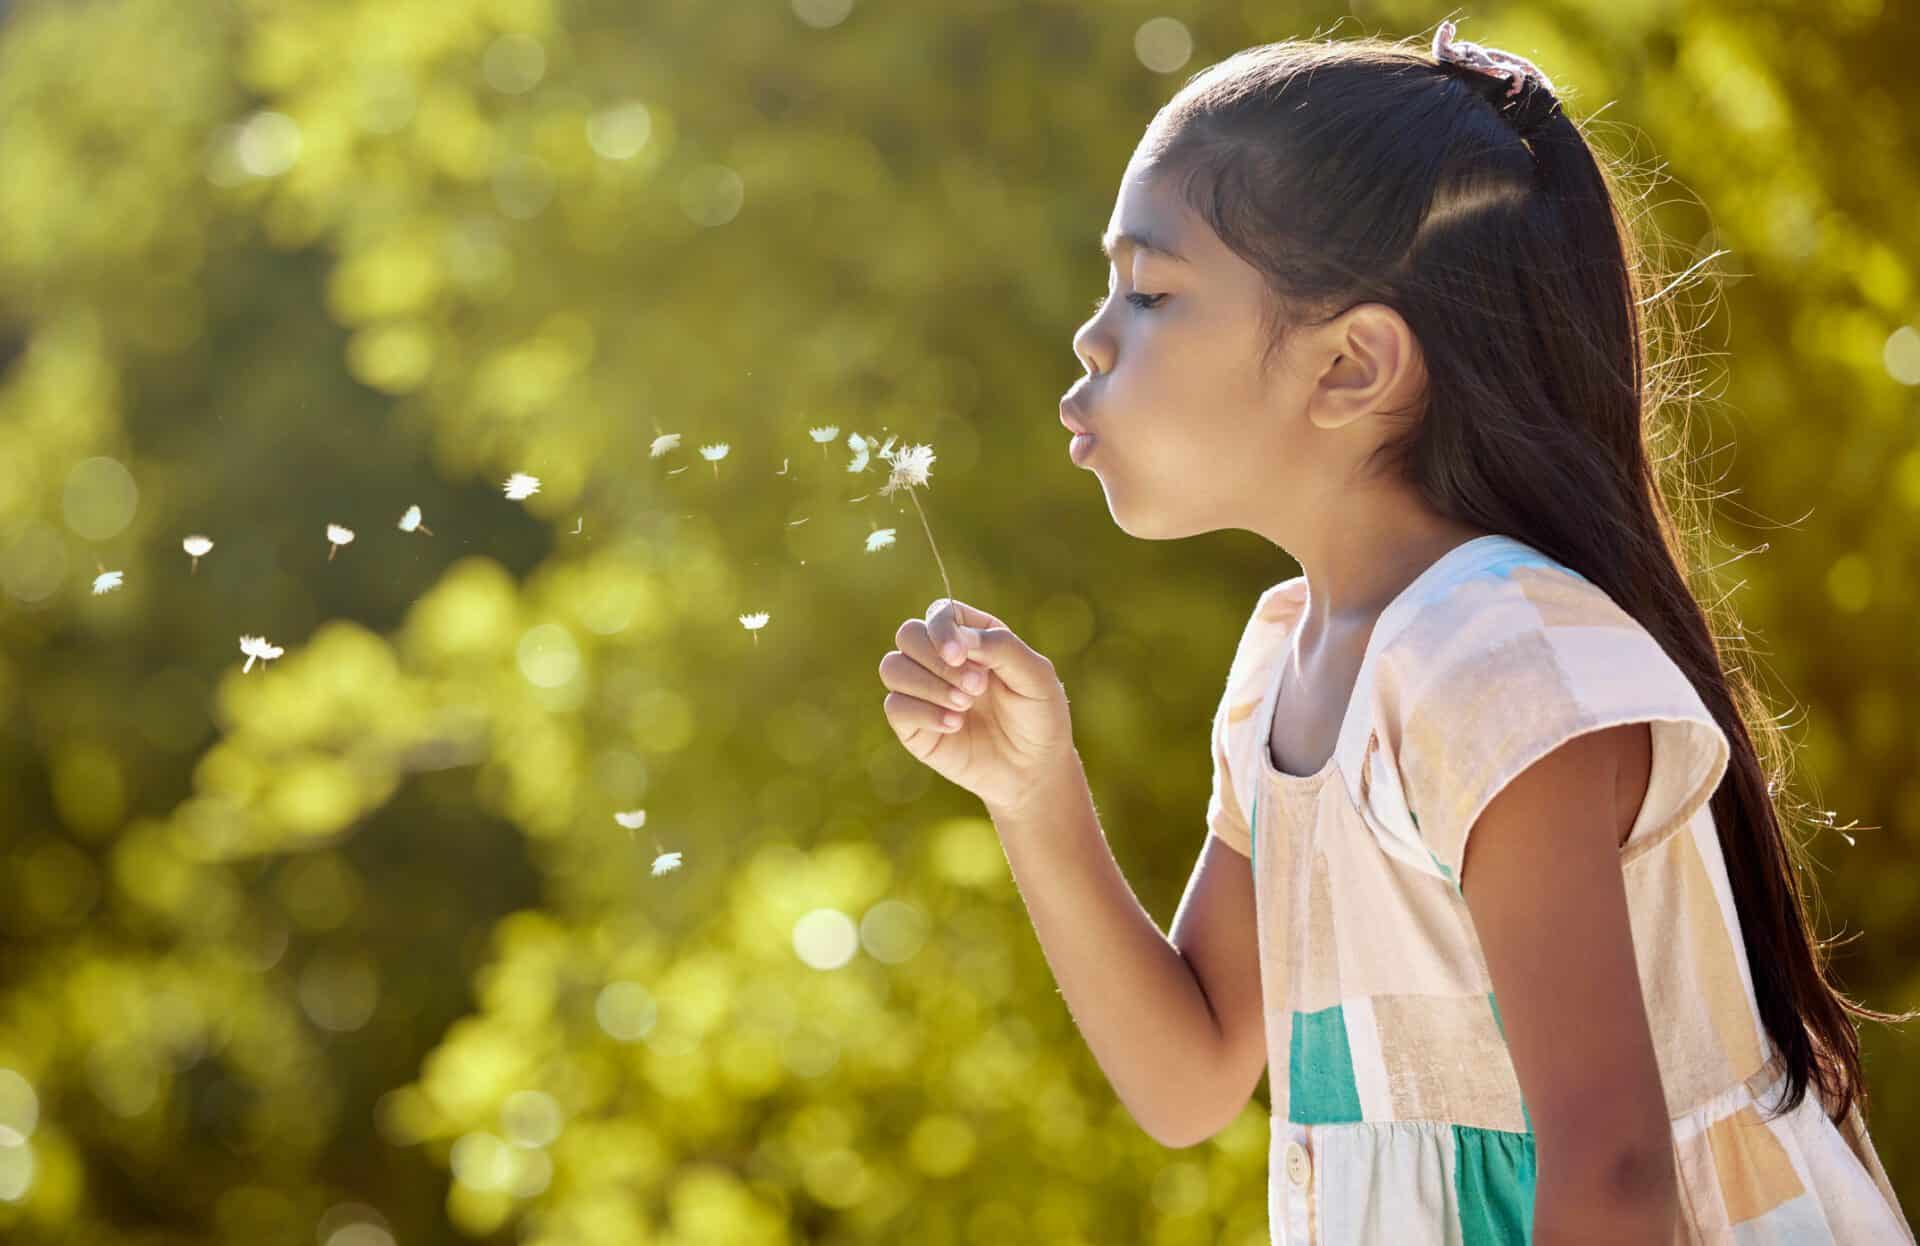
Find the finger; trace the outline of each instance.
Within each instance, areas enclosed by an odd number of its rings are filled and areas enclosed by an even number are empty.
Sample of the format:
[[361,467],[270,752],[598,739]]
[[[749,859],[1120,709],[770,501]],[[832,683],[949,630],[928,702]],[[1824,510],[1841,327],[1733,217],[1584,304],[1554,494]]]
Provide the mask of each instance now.
[[950,666],[937,655],[927,625],[919,620],[907,620],[896,634],[896,645],[903,654],[933,675],[945,680],[950,685],[961,688],[977,696],[986,690],[989,681],[985,667],[977,662],[964,662],[959,666]]
[[1010,692],[1027,697],[1039,697],[1051,694],[1058,681],[1053,665],[1046,657],[1028,646],[1007,627],[995,626],[976,630],[974,646],[966,650],[967,659],[992,672]]
[[965,659],[967,650],[976,646],[979,630],[986,627],[1004,627],[1002,621],[985,611],[950,598],[939,598],[929,605],[925,614],[928,629],[940,656],[951,665],[957,665]]
[[941,706],[965,711],[973,705],[975,698],[971,693],[901,652],[893,651],[881,660],[880,669],[883,684],[890,689],[911,695]]
[[941,734],[950,734],[963,726],[964,720],[956,711],[944,709],[921,699],[901,692],[889,692],[883,702],[884,713],[897,734],[903,737],[915,731],[925,730]]

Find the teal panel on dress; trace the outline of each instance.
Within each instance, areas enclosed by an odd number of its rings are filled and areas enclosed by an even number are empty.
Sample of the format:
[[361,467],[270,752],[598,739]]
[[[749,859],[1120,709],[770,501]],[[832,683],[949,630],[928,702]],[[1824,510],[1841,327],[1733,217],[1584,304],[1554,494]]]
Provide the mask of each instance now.
[[1533,1208],[1536,1170],[1533,1134],[1527,1134],[1455,1125],[1455,1188],[1463,1246],[1531,1246],[1533,1223]]
[[1308,1124],[1363,1121],[1342,1008],[1338,1005],[1314,1013],[1294,1011],[1289,1066],[1289,1119],[1295,1123]]

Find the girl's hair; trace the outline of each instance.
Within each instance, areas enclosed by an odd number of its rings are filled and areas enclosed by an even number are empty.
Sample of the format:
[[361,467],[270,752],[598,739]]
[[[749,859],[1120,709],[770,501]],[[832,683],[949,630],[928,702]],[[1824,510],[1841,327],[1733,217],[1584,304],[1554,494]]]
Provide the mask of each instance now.
[[1264,372],[1294,325],[1316,326],[1363,302],[1380,302],[1401,314],[1419,341],[1429,385],[1368,462],[1407,480],[1439,514],[1521,539],[1590,579],[1651,633],[1686,674],[1731,742],[1730,765],[1711,802],[1763,1023],[1785,1059],[1787,1085],[1778,1112],[1797,1108],[1813,1080],[1836,1124],[1867,1099],[1852,1016],[1898,1022],[1920,1014],[1880,1014],[1849,1000],[1826,976],[1827,943],[1812,934],[1806,847],[1781,831],[1792,810],[1773,805],[1788,758],[1779,725],[1740,665],[1725,669],[1708,614],[1689,587],[1688,558],[1662,489],[1671,486],[1692,522],[1683,463],[1648,451],[1646,417],[1688,399],[1660,368],[1647,375],[1641,308],[1662,311],[1679,281],[1656,291],[1614,197],[1622,174],[1594,151],[1547,87],[1532,79],[1510,100],[1507,82],[1434,60],[1426,48],[1365,37],[1342,42],[1283,42],[1250,48],[1195,74],[1154,118],[1141,145],[1142,166],[1208,222],[1222,242],[1266,277]]

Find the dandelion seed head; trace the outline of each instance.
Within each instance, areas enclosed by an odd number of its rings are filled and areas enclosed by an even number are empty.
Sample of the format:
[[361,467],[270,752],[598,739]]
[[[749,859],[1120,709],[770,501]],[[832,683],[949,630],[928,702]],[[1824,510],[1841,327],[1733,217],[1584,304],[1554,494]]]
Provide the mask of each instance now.
[[931,445],[914,445],[906,447],[891,455],[881,452],[892,464],[892,471],[886,484],[881,489],[882,495],[888,495],[903,487],[914,487],[927,485],[929,469],[935,458]]
[[681,866],[682,853],[675,851],[663,853],[656,857],[652,865],[652,876],[659,876]]
[[873,552],[881,548],[894,544],[895,536],[895,529],[891,528],[875,530],[867,536],[865,547],[867,552]]
[[328,524],[326,530],[329,543],[333,545],[343,545],[353,541],[355,535],[352,530],[337,524]]
[[757,630],[765,626],[770,617],[769,612],[762,612],[742,615],[738,617],[742,626],[750,631]]
[[104,571],[95,577],[92,584],[92,591],[96,596],[121,587],[123,571]]
[[722,442],[709,445],[703,445],[698,449],[702,457],[711,462],[725,458],[729,451],[729,443]]
[[422,519],[422,513],[419,505],[411,505],[398,523],[399,529],[406,532],[413,532],[420,526]]
[[623,827],[629,829],[638,829],[645,825],[646,813],[644,809],[635,809],[628,811],[615,812],[614,819]]
[[809,435],[815,442],[823,445],[833,441],[837,437],[839,430],[838,425],[828,425],[826,426],[810,428]]
[[650,446],[650,457],[656,458],[669,451],[678,448],[683,434],[671,433],[658,436],[653,439]]
[[205,555],[213,548],[214,542],[205,536],[196,534],[186,537],[182,543],[184,551],[196,558]]

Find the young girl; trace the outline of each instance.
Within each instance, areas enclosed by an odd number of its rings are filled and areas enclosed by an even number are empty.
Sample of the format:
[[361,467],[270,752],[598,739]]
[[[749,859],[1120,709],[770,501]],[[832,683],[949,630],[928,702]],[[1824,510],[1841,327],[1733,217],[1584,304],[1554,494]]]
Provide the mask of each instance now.
[[1725,669],[1688,574],[1645,436],[1652,391],[1639,320],[1650,291],[1603,166],[1538,70],[1512,55],[1456,41],[1444,22],[1428,50],[1378,40],[1262,45],[1198,73],[1154,119],[1126,170],[1107,235],[1110,293],[1073,341],[1087,374],[1060,404],[1076,462],[1093,470],[1122,529],[1155,540],[1244,527],[1285,548],[1306,571],[1262,593],[1240,640],[1213,723],[1210,834],[1168,938],[1139,905],[1102,839],[1053,666],[986,611],[944,600],[902,628],[881,666],[889,720],[910,752],[985,801],[1070,1011],[1116,1091],[1145,1130],[1171,1147],[1203,1141],[1240,1115],[1265,1071],[1273,1091],[1268,1208],[1273,1242],[1294,1244],[1911,1243],[1915,1240],[1868,1136],[1855,1016],[1898,1021],[1850,1002],[1828,982],[1770,780],[1750,731],[1778,730],[1739,668]]

